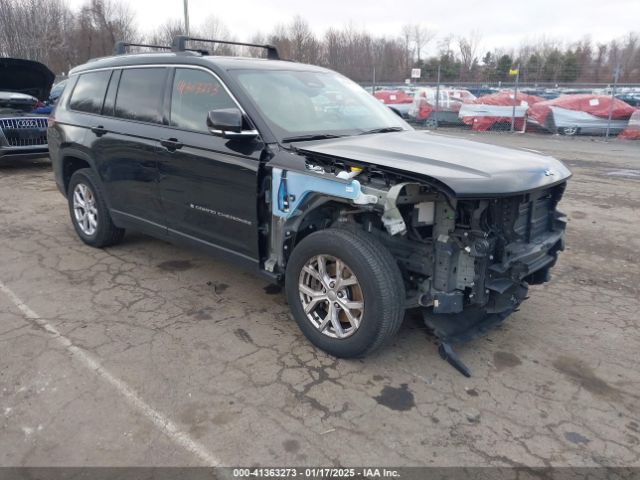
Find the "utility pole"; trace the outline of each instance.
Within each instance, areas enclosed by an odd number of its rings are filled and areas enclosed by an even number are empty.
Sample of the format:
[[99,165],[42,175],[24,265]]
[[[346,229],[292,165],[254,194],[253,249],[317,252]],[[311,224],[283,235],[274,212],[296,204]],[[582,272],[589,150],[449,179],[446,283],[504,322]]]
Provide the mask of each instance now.
[[611,93],[611,102],[608,113],[608,119],[606,131],[605,140],[608,141],[610,133],[610,126],[612,119],[612,115],[613,107],[615,99],[615,92],[617,85],[618,80],[620,71],[620,66],[618,65],[615,70],[614,75],[614,79],[612,88]]
[[510,128],[510,132],[512,133],[514,132],[515,122],[515,114],[516,110],[517,98],[519,79],[520,64],[518,64],[517,67],[515,84],[514,91],[514,95],[512,113],[511,123]]
[[439,114],[440,106],[439,108],[440,101],[439,103],[440,89],[441,67],[439,63],[438,65],[437,72],[437,84],[436,91],[435,114],[435,129],[439,128],[438,127],[439,121]]
[[183,0],[184,4],[184,19],[185,33],[188,37],[190,28],[189,27],[189,21],[188,4],[188,0]]
[[375,94],[376,84],[376,69],[374,64],[373,68],[372,85],[372,95]]

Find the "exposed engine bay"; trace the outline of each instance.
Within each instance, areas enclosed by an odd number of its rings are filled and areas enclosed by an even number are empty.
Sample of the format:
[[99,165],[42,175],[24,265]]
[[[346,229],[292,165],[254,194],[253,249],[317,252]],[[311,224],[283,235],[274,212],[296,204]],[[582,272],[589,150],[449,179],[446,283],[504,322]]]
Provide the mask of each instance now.
[[498,323],[515,310],[526,297],[529,285],[549,281],[549,269],[555,264],[558,252],[564,249],[563,236],[567,218],[555,209],[566,186],[565,182],[518,195],[495,198],[457,198],[443,185],[412,179],[407,175],[364,165],[350,165],[333,159],[307,158],[305,172],[273,167],[268,198],[272,214],[269,230],[270,255],[264,265],[267,272],[282,272],[289,252],[301,238],[315,230],[338,226],[361,229],[374,236],[387,247],[397,261],[404,279],[407,298],[406,308],[418,307],[423,309],[425,321],[444,345],[470,340]]

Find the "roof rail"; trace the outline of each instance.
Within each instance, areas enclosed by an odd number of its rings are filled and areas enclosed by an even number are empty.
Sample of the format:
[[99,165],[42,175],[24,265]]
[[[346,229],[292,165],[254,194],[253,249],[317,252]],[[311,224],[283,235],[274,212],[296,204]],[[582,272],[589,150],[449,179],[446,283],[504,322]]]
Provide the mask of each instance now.
[[251,47],[263,48],[267,50],[267,58],[273,60],[279,60],[280,58],[277,48],[271,45],[255,44],[231,41],[210,39],[205,39],[186,36],[182,35],[179,35],[173,38],[172,50],[177,51],[183,51],[187,50],[186,45],[187,41],[192,41],[210,43],[216,43],[230,45],[235,45]]
[[173,49],[169,46],[157,45],[148,44],[134,43],[119,41],[115,43],[113,51],[113,55],[121,55],[126,54],[127,48],[132,46],[139,47],[155,48],[156,49],[169,50]]

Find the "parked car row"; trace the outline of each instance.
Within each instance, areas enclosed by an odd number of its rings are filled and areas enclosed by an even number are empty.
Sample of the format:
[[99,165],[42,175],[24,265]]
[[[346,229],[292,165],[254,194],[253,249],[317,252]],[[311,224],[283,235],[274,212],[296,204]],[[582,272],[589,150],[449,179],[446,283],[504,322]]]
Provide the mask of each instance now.
[[465,125],[469,125],[474,130],[484,131],[510,124],[513,116],[514,129],[523,130],[527,111],[531,105],[543,101],[543,98],[519,92],[514,96],[514,92],[504,91],[484,96],[464,104],[461,108],[459,114],[460,118]]
[[466,125],[477,131],[509,129],[513,120],[514,130],[523,131],[527,129],[567,135],[587,134],[602,135],[608,130],[610,134],[617,135],[626,128],[640,101],[640,92],[627,90],[611,99],[611,92],[583,90],[565,90],[564,94],[557,96],[552,92],[539,89],[524,89],[514,96],[514,90],[504,90],[477,97],[470,91],[465,89],[444,87],[427,87],[408,90],[378,90],[373,95],[408,120],[432,128],[438,125]]
[[434,126],[438,124],[455,124],[460,122],[459,117],[459,110],[463,104],[477,99],[469,90],[450,88],[421,88],[415,94],[412,108],[410,111],[410,118],[418,122],[422,122],[428,126]]
[[410,115],[410,110],[413,103],[413,95],[403,90],[379,90],[374,93],[374,97],[379,100],[405,119],[409,119]]
[[621,100],[609,96],[588,94],[578,94],[559,97],[553,100],[536,103],[528,109],[527,118],[531,124],[544,130],[565,135],[587,134],[602,135],[609,129],[611,134],[616,135],[626,128],[631,116],[636,109]]

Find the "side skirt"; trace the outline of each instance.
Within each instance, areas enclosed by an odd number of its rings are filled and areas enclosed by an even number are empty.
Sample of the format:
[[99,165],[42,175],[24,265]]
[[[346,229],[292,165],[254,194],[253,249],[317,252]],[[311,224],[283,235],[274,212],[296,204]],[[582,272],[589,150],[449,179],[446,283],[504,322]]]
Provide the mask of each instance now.
[[265,279],[272,282],[277,283],[279,279],[277,275],[271,273],[260,269],[260,264],[258,260],[206,241],[201,240],[197,238],[159,224],[144,219],[136,216],[112,209],[110,212],[115,225],[119,227],[128,229],[140,232],[176,245],[196,249],[210,256],[230,263],[246,271],[258,274]]

